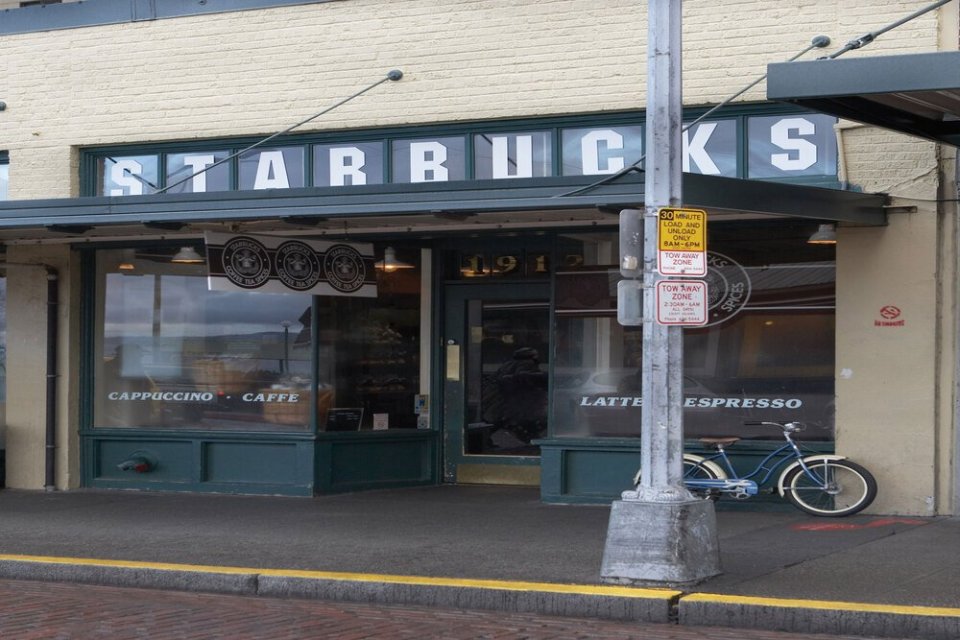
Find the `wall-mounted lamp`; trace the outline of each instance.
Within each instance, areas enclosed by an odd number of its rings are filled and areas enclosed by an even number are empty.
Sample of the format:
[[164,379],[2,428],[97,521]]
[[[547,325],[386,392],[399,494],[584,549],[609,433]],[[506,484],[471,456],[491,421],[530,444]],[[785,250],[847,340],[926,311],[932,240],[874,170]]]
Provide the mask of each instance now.
[[136,263],[135,265],[136,257],[135,250],[131,249],[124,249],[121,253],[121,257],[117,266],[117,269],[121,271],[132,271],[136,269]]
[[171,259],[171,263],[184,264],[201,264],[205,262],[205,259],[200,255],[199,255],[193,247],[188,246],[186,247],[182,247]]
[[816,232],[813,233],[807,241],[808,244],[836,244],[836,225],[832,223],[820,224]]
[[384,258],[382,262],[377,263],[377,267],[387,273],[391,273],[400,269],[405,269],[414,268],[414,265],[402,261],[397,258],[395,250],[393,247],[386,247],[384,251]]

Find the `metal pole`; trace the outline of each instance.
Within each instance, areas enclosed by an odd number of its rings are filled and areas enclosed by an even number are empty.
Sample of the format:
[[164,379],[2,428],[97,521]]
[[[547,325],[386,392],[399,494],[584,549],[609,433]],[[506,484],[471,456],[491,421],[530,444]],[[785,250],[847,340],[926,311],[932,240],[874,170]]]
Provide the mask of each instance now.
[[683,424],[682,328],[657,324],[655,288],[661,277],[657,270],[659,208],[680,206],[682,198],[681,0],[648,0],[648,65],[643,270],[643,336],[641,444],[641,480],[635,491],[624,491],[622,499],[612,504],[600,579],[614,583],[686,586],[720,573],[719,555],[713,502],[693,497],[682,484]]
[[682,394],[682,328],[661,325],[653,321],[656,316],[655,286],[662,278],[656,270],[658,246],[658,211],[660,207],[675,207],[681,205],[682,177],[681,137],[682,117],[681,82],[681,0],[650,0],[648,30],[648,74],[646,128],[645,208],[643,317],[647,320],[643,326],[642,396],[643,408],[641,423],[642,459],[642,475],[638,499],[654,501],[671,501],[689,499],[691,495],[682,487],[682,398],[673,397],[679,388]]

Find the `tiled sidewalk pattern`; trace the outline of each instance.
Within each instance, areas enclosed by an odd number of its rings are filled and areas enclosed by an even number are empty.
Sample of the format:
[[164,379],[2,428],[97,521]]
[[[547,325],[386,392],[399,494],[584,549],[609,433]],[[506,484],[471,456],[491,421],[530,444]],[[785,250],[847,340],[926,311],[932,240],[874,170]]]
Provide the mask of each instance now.
[[0,580],[0,637],[11,640],[166,639],[191,640],[231,639],[305,640],[315,638],[344,640],[375,639],[424,639],[627,640],[826,640],[827,636],[742,629],[729,629],[615,622],[484,611],[460,611],[428,608],[265,598],[43,582]]

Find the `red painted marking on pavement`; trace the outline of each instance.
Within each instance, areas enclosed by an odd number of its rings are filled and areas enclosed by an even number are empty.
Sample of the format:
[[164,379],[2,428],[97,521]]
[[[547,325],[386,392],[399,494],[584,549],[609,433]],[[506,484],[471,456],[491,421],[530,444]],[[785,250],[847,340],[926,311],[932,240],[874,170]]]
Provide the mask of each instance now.
[[894,517],[892,518],[883,518],[875,520],[872,522],[864,526],[869,527],[878,527],[896,524],[913,525],[921,525],[928,524],[928,522],[924,520],[905,518],[898,518]]
[[790,528],[794,530],[805,531],[838,531],[855,530],[867,528],[875,528],[897,524],[910,525],[914,526],[927,524],[927,521],[918,519],[890,517],[892,518],[879,518],[865,524],[828,522],[822,523],[818,522],[793,524]]
[[850,523],[799,523],[791,526],[791,529],[805,531],[825,531],[846,530],[859,529],[864,527],[861,525]]

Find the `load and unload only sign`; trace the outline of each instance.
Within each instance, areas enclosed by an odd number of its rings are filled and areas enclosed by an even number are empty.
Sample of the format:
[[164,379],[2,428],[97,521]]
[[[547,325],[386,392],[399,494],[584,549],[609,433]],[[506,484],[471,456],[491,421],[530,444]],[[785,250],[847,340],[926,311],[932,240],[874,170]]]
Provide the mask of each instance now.
[[699,277],[707,274],[706,253],[706,212],[702,210],[675,208],[659,208],[658,213],[658,257],[657,264],[658,272],[664,276],[678,276]]

